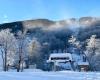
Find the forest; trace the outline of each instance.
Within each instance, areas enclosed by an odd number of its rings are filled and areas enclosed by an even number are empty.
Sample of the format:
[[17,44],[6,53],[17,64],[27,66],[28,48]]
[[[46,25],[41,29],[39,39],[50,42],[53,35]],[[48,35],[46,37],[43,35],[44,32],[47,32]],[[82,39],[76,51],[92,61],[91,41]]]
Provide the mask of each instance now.
[[[71,22],[65,21],[60,21],[58,22],[52,21],[45,19],[39,19],[35,20],[23,21],[9,23],[1,24],[0,27],[0,49],[1,52],[0,52],[2,59],[3,64],[2,64],[4,72],[5,71],[6,71],[11,67],[13,67],[17,69],[17,72],[22,71],[23,71],[24,67],[25,66],[25,68],[29,68],[29,65],[34,64],[36,65],[36,68],[44,70],[49,70],[50,66],[48,65],[46,61],[49,57],[49,55],[53,52],[71,52],[73,46],[68,42],[72,35],[73,36],[74,36],[76,40],[77,42],[78,40],[77,49],[78,51],[82,51],[87,57],[89,61],[91,69],[89,70],[94,71],[100,71],[100,65],[99,67],[100,61],[100,39],[100,19],[95,18],[91,17],[82,17],[84,18],[80,18],[77,22],[77,20],[73,18],[69,20]],[[26,64],[26,67],[25,65],[23,64]],[[89,21],[90,23],[87,22]],[[74,43],[73,44],[74,46]]]

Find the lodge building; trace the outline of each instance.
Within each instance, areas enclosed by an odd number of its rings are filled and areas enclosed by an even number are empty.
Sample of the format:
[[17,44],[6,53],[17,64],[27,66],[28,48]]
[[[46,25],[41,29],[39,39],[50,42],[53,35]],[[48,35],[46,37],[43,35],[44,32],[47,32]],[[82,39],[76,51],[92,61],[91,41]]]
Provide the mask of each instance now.
[[51,53],[48,60],[47,59],[47,63],[52,64],[52,70],[57,71],[61,70],[65,70],[78,71],[88,71],[89,69],[89,64],[84,55],[80,55],[68,53]]

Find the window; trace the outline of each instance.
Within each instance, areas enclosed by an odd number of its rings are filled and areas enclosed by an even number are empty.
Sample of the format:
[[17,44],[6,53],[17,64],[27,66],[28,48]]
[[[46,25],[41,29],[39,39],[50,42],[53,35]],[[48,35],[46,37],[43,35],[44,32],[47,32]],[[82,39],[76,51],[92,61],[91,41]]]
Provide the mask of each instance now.
[[51,60],[69,60],[69,57],[52,57]]

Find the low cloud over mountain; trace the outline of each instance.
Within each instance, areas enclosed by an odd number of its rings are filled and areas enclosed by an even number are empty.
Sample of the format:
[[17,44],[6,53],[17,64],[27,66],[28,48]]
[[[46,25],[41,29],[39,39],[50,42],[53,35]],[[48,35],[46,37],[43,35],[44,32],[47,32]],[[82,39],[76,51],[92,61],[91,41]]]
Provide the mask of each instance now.
[[57,29],[68,28],[72,27],[73,28],[81,26],[82,27],[83,26],[84,27],[88,27],[86,26],[90,27],[88,26],[100,25],[99,21],[100,23],[100,18],[90,17],[83,17],[79,19],[77,19],[73,18],[65,20],[56,21],[52,21],[47,19],[42,19],[30,20],[22,21],[23,26],[27,29],[32,29],[38,27],[39,27],[45,30],[53,30]]
[[75,30],[75,28],[80,28],[78,27],[83,28],[84,28],[96,26],[100,26],[100,18],[92,17],[82,17],[78,19],[76,18],[72,18],[64,20],[54,21],[46,19],[42,19],[28,20],[20,21],[9,23],[2,24],[0,25],[0,29],[10,28],[14,30],[12,31],[15,31],[19,29],[24,30],[26,31],[24,32],[30,31],[28,30],[32,30],[36,28],[41,28],[43,30],[50,31],[61,30],[68,29]]

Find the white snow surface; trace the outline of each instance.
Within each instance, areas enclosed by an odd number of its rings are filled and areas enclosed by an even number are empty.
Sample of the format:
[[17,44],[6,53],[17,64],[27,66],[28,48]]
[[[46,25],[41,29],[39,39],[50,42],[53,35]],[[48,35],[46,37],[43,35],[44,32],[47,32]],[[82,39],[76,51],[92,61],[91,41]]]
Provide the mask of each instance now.
[[54,53],[49,55],[51,56],[49,57],[71,57],[71,54],[69,53]]
[[78,65],[89,65],[89,63],[87,62],[78,62]]
[[96,72],[79,72],[65,71],[53,72],[49,72],[40,71],[36,72],[0,72],[0,80],[100,80],[100,73]]

